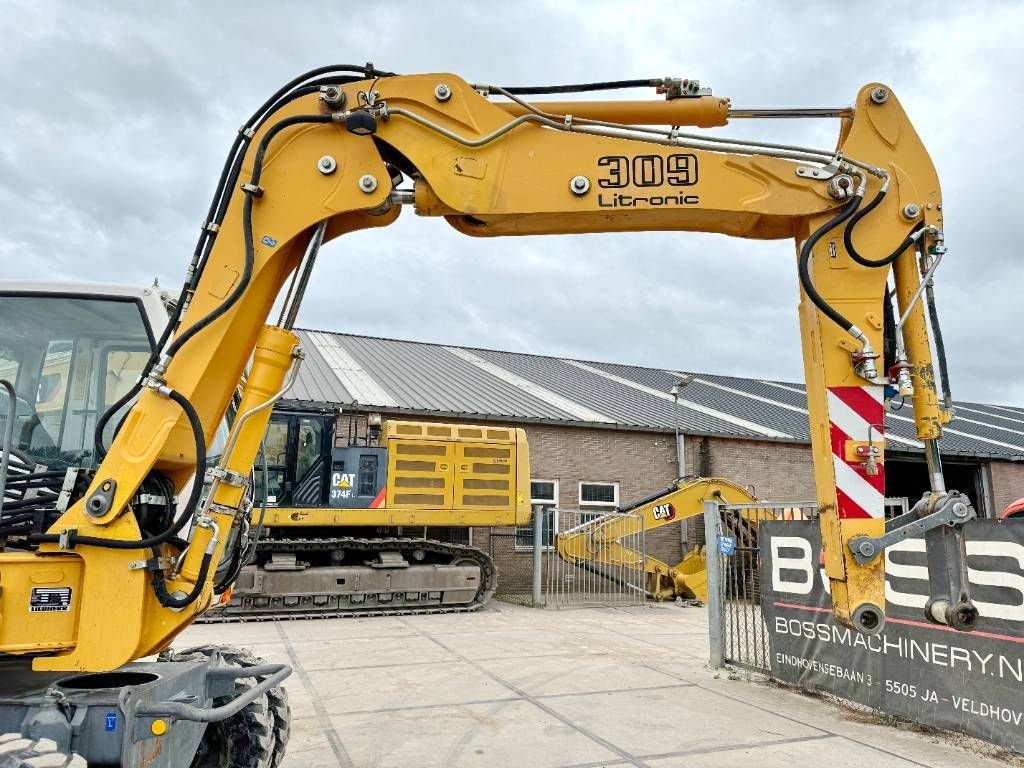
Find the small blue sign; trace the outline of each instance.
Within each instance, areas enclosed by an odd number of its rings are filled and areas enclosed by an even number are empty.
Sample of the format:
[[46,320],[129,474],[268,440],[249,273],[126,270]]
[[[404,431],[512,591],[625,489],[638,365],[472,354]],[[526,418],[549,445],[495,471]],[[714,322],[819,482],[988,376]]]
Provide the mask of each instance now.
[[278,241],[268,235],[262,237],[260,242],[264,245],[270,247],[275,247]]
[[727,556],[733,556],[736,552],[736,538],[729,536],[720,536],[718,539],[718,548],[720,553]]
[[108,733],[116,730],[117,722],[117,714],[113,712],[105,714],[105,729]]

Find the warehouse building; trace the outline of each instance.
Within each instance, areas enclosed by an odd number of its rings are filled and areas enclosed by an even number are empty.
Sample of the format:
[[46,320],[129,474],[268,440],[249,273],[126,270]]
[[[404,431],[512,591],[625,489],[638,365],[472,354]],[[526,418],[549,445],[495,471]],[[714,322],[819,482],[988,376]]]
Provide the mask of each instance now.
[[[662,489],[679,475],[717,475],[751,487],[759,498],[796,503],[815,499],[804,386],[799,384],[432,344],[305,330],[300,331],[307,358],[288,397],[290,406],[334,407],[351,414],[371,414],[437,421],[491,422],[524,427],[531,450],[532,498],[537,503],[594,513],[622,506]],[[981,516],[994,517],[1012,501],[1024,495],[1024,409],[958,401],[955,420],[946,431],[942,443],[948,484],[970,495]],[[916,440],[909,406],[887,414],[887,496],[917,499],[928,485],[921,443]],[[525,561],[531,532],[477,530],[472,531],[473,543],[498,555],[503,578]],[[699,533],[684,526],[663,528],[647,539],[650,553],[664,560],[676,563]],[[545,523],[549,533],[565,526],[556,513]],[[490,543],[492,535],[509,546]]]

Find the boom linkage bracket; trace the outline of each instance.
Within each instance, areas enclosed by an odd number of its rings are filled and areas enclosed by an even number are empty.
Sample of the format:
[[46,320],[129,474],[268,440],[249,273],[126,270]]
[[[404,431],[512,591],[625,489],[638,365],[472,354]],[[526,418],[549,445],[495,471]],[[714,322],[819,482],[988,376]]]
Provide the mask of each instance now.
[[972,630],[978,618],[978,611],[969,596],[963,526],[978,516],[969,499],[959,491],[941,492],[927,492],[910,511],[889,521],[889,530],[880,537],[859,536],[849,540],[848,545],[854,559],[861,566],[866,565],[882,554],[885,549],[912,536],[923,534],[925,538],[930,584],[944,584],[945,594],[935,594],[935,589],[925,608],[926,619],[964,631]]

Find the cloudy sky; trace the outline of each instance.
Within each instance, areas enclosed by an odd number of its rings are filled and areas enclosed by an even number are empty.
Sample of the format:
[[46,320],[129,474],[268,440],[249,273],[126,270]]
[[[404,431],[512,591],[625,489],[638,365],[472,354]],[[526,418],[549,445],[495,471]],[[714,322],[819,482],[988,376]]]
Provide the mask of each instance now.
[[[955,397],[1024,406],[1024,257],[1020,245],[1021,171],[1015,153],[1024,116],[1024,3],[891,3],[874,19],[864,3],[624,2],[345,2],[97,3],[6,0],[0,19],[0,210],[0,276],[179,284],[234,130],[265,97],[292,76],[325,63],[365,63],[403,73],[452,71],[472,82],[520,85],[679,75],[696,77],[738,105],[847,105],[865,82],[880,80],[893,86],[931,153],[943,184],[949,254],[936,284]],[[653,233],[470,240],[436,220],[404,215],[394,227],[347,236],[325,247],[299,319],[304,327],[756,377],[801,380],[795,259],[789,242],[747,242],[711,235]],[[747,123],[723,131],[831,147],[837,128],[834,121]]]

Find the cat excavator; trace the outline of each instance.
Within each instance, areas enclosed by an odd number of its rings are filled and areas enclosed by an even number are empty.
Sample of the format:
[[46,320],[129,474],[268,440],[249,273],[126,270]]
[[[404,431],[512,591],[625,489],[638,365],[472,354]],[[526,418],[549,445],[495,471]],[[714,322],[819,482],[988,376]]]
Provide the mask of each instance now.
[[[18,385],[42,357],[23,360],[3,386],[9,393],[0,486],[4,517],[18,517],[0,555],[0,733],[0,752],[25,763],[44,753],[46,766],[93,762],[152,767],[230,762],[210,740],[250,731],[212,727],[234,716],[247,716],[289,673],[286,665],[241,666],[221,652],[166,655],[172,641],[216,600],[238,574],[221,566],[251,535],[248,483],[273,404],[288,387],[302,358],[294,323],[321,244],[353,231],[391,226],[407,206],[473,237],[664,230],[709,232],[749,239],[793,239],[800,285],[799,314],[822,539],[836,622],[874,633],[884,625],[884,548],[910,534],[925,534],[931,586],[926,618],[959,630],[970,630],[977,615],[966,585],[962,526],[976,514],[964,496],[945,487],[938,441],[952,414],[944,376],[937,376],[929,328],[935,333],[940,374],[943,360],[931,284],[945,250],[941,193],[933,164],[895,94],[881,83],[864,86],[850,106],[785,109],[735,106],[694,80],[672,77],[516,88],[469,82],[452,73],[398,75],[367,66],[336,65],[313,70],[287,84],[261,105],[235,136],[170,319],[134,384],[96,420],[95,460],[88,465],[54,452],[19,453],[21,488],[61,479],[62,512],[36,517],[36,496],[24,496],[9,510],[5,484],[17,421],[37,419]],[[886,397],[908,398],[927,459],[932,491],[887,530],[883,515]],[[837,119],[837,146],[822,148],[731,138],[697,130],[757,119]],[[208,449],[248,366],[230,431],[219,457],[206,470]],[[656,97],[637,100],[578,100],[578,95],[625,88],[651,88]],[[109,441],[107,427],[129,407]],[[72,407],[46,420],[78,417]],[[280,315],[269,317],[283,291]],[[159,661],[135,661],[164,651]],[[362,249],[349,257],[373,258]]]

